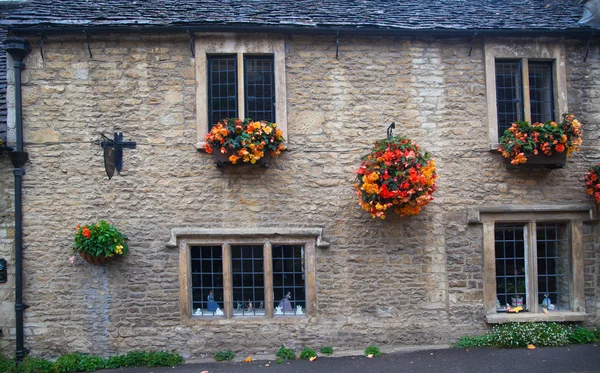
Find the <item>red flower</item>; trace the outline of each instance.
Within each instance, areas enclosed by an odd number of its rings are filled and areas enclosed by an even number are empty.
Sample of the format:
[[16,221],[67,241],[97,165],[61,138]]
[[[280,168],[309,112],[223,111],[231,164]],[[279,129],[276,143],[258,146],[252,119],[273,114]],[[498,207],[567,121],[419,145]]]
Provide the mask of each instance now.
[[91,231],[86,227],[84,227],[82,231],[82,233],[84,237],[89,238],[91,237]]

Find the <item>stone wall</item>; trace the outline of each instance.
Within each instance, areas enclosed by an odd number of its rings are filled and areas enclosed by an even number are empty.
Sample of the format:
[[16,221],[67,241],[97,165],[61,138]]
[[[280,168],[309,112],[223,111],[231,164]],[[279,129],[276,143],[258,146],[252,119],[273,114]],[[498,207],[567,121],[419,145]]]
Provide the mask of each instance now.
[[4,258],[7,262],[8,277],[6,283],[0,283],[0,354],[14,355],[14,338],[15,316],[14,301],[15,303],[14,282],[14,186],[12,171],[12,164],[6,155],[0,153],[0,197],[0,258]]
[[[597,162],[600,109],[598,48],[595,42],[585,63],[585,41],[567,41],[569,105],[585,125],[585,146],[562,170],[526,172],[506,169],[500,155],[489,152],[482,39],[475,39],[472,48],[467,39],[340,38],[338,60],[334,36],[293,36],[287,39],[288,54],[286,63],[289,150],[273,161],[269,170],[245,166],[216,170],[209,155],[196,151],[194,63],[186,36],[108,35],[92,38],[90,59],[84,37],[49,37],[44,44],[44,59],[35,51],[27,58],[23,92],[26,148],[31,158],[24,181],[24,261],[26,346],[33,354],[49,356],[78,351],[105,355],[139,349],[174,349],[186,356],[198,357],[227,349],[245,353],[272,353],[281,343],[292,347],[333,345],[335,349],[361,349],[367,345],[392,346],[447,343],[463,335],[483,332],[487,327],[484,321],[482,282],[482,227],[467,224],[466,205],[592,203],[583,186],[583,175],[592,162]],[[182,326],[179,313],[178,251],[164,247],[172,227],[196,227],[322,227],[331,247],[317,250],[317,316],[293,322],[273,321],[226,320],[216,325]],[[359,207],[352,187],[359,160],[394,120],[397,133],[412,138],[434,155],[440,176],[434,202],[413,218],[373,219]],[[129,236],[130,254],[107,266],[93,266],[81,261],[69,264],[74,226],[107,218]],[[585,272],[588,324],[599,323],[599,232],[596,222],[585,225]],[[123,132],[126,141],[137,141],[137,149],[124,151],[124,172],[110,180],[105,176],[101,148],[94,142],[115,131]],[[10,183],[3,182],[3,199]]]

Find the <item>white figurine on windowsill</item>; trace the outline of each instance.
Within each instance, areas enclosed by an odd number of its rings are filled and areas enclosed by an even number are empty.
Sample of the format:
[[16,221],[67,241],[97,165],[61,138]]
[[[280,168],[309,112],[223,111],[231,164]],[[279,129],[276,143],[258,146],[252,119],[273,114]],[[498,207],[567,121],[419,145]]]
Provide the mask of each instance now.
[[195,316],[200,316],[202,315],[202,311],[201,308],[199,308],[192,314]]
[[299,314],[303,314],[302,310],[302,306],[300,305],[295,306],[297,307],[297,312],[295,313]]
[[276,306],[275,309],[275,315],[281,315],[283,314],[282,310],[282,306]]
[[223,310],[222,312],[220,308],[217,308],[215,312],[215,315],[219,315],[220,316],[224,315]]

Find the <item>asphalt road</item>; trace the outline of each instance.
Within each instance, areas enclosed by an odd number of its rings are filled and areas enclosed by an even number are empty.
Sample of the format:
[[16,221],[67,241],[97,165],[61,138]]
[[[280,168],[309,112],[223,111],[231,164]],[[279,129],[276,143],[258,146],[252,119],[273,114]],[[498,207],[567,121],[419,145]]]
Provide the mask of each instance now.
[[270,373],[289,373],[324,372],[344,373],[348,372],[375,373],[400,373],[404,372],[417,373],[500,373],[520,372],[567,373],[600,373],[600,344],[590,344],[556,348],[516,349],[501,349],[489,348],[426,350],[386,354],[380,357],[370,359],[363,356],[333,357],[320,357],[312,362],[301,360],[290,361],[279,364],[275,361],[255,361],[248,363],[238,361],[223,363],[212,362],[208,363],[186,364],[177,367],[157,368],[136,368],[99,371],[105,373],[201,373],[206,371],[210,373]]

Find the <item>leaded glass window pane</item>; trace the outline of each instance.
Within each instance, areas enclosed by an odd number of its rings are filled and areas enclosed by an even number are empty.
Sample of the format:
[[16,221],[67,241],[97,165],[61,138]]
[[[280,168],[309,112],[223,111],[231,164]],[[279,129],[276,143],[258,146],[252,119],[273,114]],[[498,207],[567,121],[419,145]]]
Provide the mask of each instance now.
[[306,311],[306,298],[304,262],[304,247],[300,245],[272,245],[273,269],[273,285],[275,304],[276,309],[275,316],[286,315],[303,315]]
[[530,95],[531,117],[531,122],[534,123],[538,122],[543,123],[547,121],[554,120],[554,102],[553,85],[552,62],[533,62],[529,61],[529,87]]
[[191,259],[192,297],[192,312],[193,316],[222,316],[223,302],[223,279],[222,250],[221,246],[192,246],[190,254]]
[[264,268],[263,245],[237,245],[231,246],[232,266],[233,302],[233,316],[261,315],[265,314]]
[[538,301],[542,308],[546,308],[548,311],[557,310],[569,310],[571,301],[569,287],[570,280],[569,273],[569,244],[567,234],[567,228],[566,224],[558,224],[554,223],[542,224],[537,224],[537,254],[538,276]]
[[523,224],[496,224],[495,229],[496,286],[497,296],[497,310],[505,310],[509,307],[516,307],[521,306],[526,309],[526,261],[525,228]]
[[517,60],[497,60],[495,64],[496,82],[497,109],[498,131],[499,137],[503,135],[504,131],[510,127],[515,121],[522,121],[524,117],[523,110],[521,66],[521,61]]
[[209,129],[218,122],[226,118],[238,118],[237,93],[237,59],[235,55],[214,55],[207,57],[208,63],[208,97],[209,103],[208,107],[209,115]]
[[244,56],[245,86],[245,103],[246,117],[255,120],[262,120],[270,122],[275,122],[275,97],[274,74],[274,62],[272,56]]

